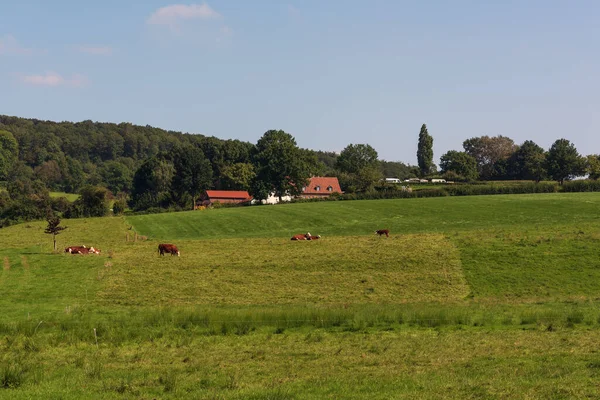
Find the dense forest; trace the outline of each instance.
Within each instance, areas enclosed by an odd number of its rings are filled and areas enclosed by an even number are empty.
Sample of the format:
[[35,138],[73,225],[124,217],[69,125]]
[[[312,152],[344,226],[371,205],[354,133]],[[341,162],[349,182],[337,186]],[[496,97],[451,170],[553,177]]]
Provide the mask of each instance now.
[[[262,185],[256,177],[269,179],[273,176],[265,177],[266,170],[259,165],[257,144],[236,140],[224,140],[213,137],[165,130],[149,126],[139,126],[128,123],[72,122],[57,122],[0,115],[0,177],[7,190],[3,192],[0,204],[4,221],[38,218],[44,213],[33,209],[58,208],[44,203],[31,206],[29,212],[19,211],[10,208],[23,209],[24,197],[39,199],[45,198],[44,191],[54,191],[72,193],[92,193],[91,186],[97,190],[105,189],[105,195],[128,202],[133,209],[145,209],[154,207],[187,206],[190,196],[197,196],[201,190],[214,189],[250,190],[259,198],[263,192],[275,189],[274,184]],[[339,154],[299,148],[294,157],[311,166],[300,174],[336,176],[341,173],[336,165]],[[395,176],[403,179],[416,176],[416,168],[399,162],[377,161],[378,176]],[[276,140],[291,141],[291,147],[297,147],[293,138],[286,134]],[[190,194],[186,186],[197,186]],[[69,210],[75,216],[82,213],[76,210]],[[290,164],[290,158],[280,161]],[[196,168],[203,171],[189,171]]]

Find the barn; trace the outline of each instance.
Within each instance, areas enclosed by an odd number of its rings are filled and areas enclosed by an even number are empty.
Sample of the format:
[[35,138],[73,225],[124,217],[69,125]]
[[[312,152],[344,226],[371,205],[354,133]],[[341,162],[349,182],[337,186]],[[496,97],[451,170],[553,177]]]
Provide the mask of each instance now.
[[202,196],[200,205],[205,206],[211,205],[216,202],[223,204],[226,203],[240,203],[252,200],[252,198],[247,191],[214,190],[213,190],[207,190]]

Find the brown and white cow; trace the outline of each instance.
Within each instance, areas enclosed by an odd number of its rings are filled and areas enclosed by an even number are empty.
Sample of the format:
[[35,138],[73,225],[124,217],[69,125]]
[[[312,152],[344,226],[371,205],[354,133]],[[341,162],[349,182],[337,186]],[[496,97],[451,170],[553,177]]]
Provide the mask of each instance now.
[[65,248],[65,252],[68,253],[76,255],[77,254],[100,254],[100,250],[99,249],[95,249],[93,246],[89,248],[84,245],[80,246],[72,246]]
[[176,246],[172,244],[159,244],[158,247],[158,251],[161,256],[162,256],[166,253],[170,253],[173,257],[175,255],[180,256],[180,252]]
[[389,237],[389,229],[383,229],[375,231],[376,234],[380,236],[385,235],[387,237]]
[[67,253],[67,252],[71,254],[87,254],[89,249],[84,245],[82,246],[72,246],[65,248],[65,252]]
[[309,240],[305,234],[298,234],[291,237],[291,240],[295,241],[302,240]]

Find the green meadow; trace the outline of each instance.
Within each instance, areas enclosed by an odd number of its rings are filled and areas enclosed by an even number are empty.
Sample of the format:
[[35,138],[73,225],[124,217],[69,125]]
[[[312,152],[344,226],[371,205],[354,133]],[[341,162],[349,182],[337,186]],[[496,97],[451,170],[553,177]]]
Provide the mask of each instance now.
[[[172,399],[453,398],[599,398],[600,354],[597,349],[600,333],[600,193],[550,194],[325,202],[217,209],[188,212],[62,221],[69,228],[57,237],[59,246],[84,245],[101,248],[101,255],[78,256],[52,251],[52,237],[43,233],[43,221],[0,229],[0,399],[58,398]],[[162,242],[176,243],[182,257],[158,256],[157,245]],[[317,241],[289,241],[293,234],[308,232],[323,237]],[[375,229],[390,228],[390,238],[376,236]]]

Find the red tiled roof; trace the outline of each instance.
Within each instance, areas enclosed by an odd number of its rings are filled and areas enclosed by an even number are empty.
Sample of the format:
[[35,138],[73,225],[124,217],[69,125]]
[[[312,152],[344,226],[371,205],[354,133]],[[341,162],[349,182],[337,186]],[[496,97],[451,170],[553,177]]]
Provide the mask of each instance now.
[[[304,189],[302,193],[304,195],[328,195],[336,192],[339,193],[343,193],[339,184],[337,177],[312,177],[308,185]],[[315,189],[319,186],[320,190]],[[327,189],[331,186],[331,190]]]
[[216,198],[239,199],[248,199],[251,197],[247,191],[236,191],[220,190],[222,191],[216,190],[207,190],[206,195],[210,198]]

